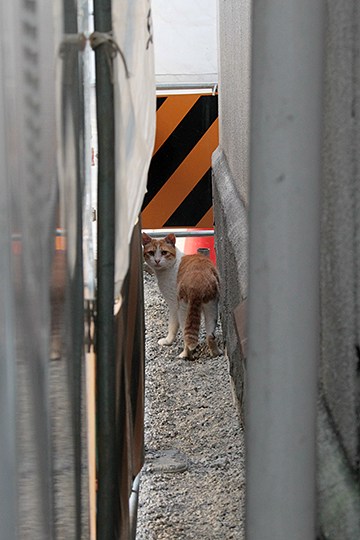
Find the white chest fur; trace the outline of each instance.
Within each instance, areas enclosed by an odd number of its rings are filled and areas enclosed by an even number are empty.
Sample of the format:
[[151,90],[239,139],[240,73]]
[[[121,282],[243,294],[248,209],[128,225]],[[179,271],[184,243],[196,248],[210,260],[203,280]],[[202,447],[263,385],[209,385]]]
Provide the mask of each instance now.
[[173,266],[159,270],[155,270],[155,272],[160,290],[164,297],[170,308],[177,305],[177,275],[179,266],[181,259],[184,254],[177,249],[176,252],[176,258]]

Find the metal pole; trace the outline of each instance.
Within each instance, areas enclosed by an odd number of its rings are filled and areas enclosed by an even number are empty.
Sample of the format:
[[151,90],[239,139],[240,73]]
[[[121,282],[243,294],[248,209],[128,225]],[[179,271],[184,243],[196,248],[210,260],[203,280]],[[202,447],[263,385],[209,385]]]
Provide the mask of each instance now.
[[214,230],[207,230],[197,229],[199,230],[192,229],[194,230],[163,228],[165,229],[143,229],[144,233],[145,232],[154,238],[161,238],[165,237],[168,233],[174,233],[178,237],[214,237]]
[[[84,298],[82,242],[83,235],[82,214],[84,169],[83,171],[84,149],[84,131],[83,127],[84,111],[83,87],[80,83],[83,77],[83,66],[75,46],[64,55],[63,78],[63,130],[68,129],[71,122],[76,135],[75,142],[77,146],[75,150],[76,154],[74,175],[76,199],[76,254],[75,271],[69,283],[69,290],[71,301],[71,358],[67,358],[68,390],[70,397],[71,416],[70,423],[73,434],[73,442],[75,481],[75,503],[76,507],[75,518],[76,536],[81,539],[82,533],[82,485],[83,481],[82,472],[82,421],[81,412],[82,390],[82,373],[84,333]],[[64,24],[64,34],[74,35],[78,33],[78,4],[72,0],[64,0],[63,4]],[[69,106],[71,111],[71,116],[69,116]]]
[[[98,480],[97,519],[97,540],[113,540],[115,536],[116,502],[115,488],[117,477],[117,471],[115,455],[115,339],[114,316],[114,283],[115,229],[114,225],[115,177],[114,142],[114,97],[111,72],[112,63],[106,44],[98,46],[95,51],[96,63],[96,92],[98,143],[98,248],[97,271],[97,309],[96,330],[97,430]],[[97,32],[108,32],[112,31],[111,0],[94,0],[94,25]]]
[[138,504],[140,484],[140,472],[134,479],[130,497],[129,500],[129,510],[130,532],[130,540],[136,540],[137,519],[138,509]]
[[323,26],[324,6],[322,0],[270,0],[253,4],[251,148],[250,214],[249,343],[247,396],[247,539],[252,540],[308,540],[315,537],[315,430],[317,387],[317,368],[319,353],[319,257],[321,130],[321,106],[323,51]]
[[0,9],[0,23],[1,47],[8,43],[8,54],[0,54],[0,160],[2,164],[0,175],[0,189],[2,195],[0,199],[0,213],[2,217],[2,225],[0,231],[0,250],[2,254],[0,261],[0,340],[1,344],[0,353],[0,486],[0,540],[16,540],[18,533],[17,460],[17,400],[21,389],[17,389],[16,326],[15,322],[14,305],[15,297],[13,270],[11,258],[11,244],[14,245],[14,237],[10,243],[12,228],[10,202],[16,191],[13,186],[11,155],[8,151],[11,132],[8,131],[9,118],[15,118],[11,111],[7,116],[6,111],[10,104],[6,90],[16,86],[9,76],[9,66],[18,64],[14,44],[16,34],[13,30],[13,40],[9,33],[11,26],[10,21],[15,21],[16,3],[2,3]]

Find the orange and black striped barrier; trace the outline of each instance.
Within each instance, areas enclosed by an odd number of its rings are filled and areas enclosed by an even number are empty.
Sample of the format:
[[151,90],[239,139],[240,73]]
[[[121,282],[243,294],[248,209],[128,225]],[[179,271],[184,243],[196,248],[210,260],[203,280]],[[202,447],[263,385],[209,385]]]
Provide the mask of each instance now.
[[183,94],[157,98],[157,125],[154,152],[149,171],[147,190],[142,209],[142,227],[154,229],[165,227],[213,227],[211,173],[211,155],[218,145],[218,100],[216,95]]

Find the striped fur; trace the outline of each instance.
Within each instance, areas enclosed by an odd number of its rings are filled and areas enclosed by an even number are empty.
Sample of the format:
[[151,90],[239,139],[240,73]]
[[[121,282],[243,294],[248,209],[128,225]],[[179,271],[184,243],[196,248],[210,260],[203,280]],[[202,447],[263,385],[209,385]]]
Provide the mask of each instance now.
[[217,313],[219,294],[219,276],[215,266],[209,258],[203,255],[197,254],[192,255],[187,255],[182,258],[180,263],[177,278],[177,296],[179,308],[179,321],[183,333],[184,343],[184,349],[180,356],[183,357],[191,357],[191,353],[196,347],[198,343],[198,337],[201,319],[201,314],[204,312],[207,340],[212,356],[220,354],[215,338],[215,331],[217,320]]

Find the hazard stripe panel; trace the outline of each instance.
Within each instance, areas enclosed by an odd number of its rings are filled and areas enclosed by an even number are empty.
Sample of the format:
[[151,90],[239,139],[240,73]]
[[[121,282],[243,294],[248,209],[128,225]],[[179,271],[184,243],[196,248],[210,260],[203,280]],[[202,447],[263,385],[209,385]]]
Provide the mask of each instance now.
[[[217,118],[214,122],[176,170],[143,211],[142,216],[145,223],[149,220],[154,222],[153,228],[158,228],[163,226],[176,208],[182,203],[185,198],[195,186],[208,169],[211,162],[211,156],[216,146],[218,138],[218,121]],[[142,225],[146,228],[148,226]]]
[[207,216],[207,210],[211,210],[212,206],[211,173],[211,170],[209,169],[171,216],[167,220],[164,226],[167,227],[177,227],[182,221],[184,215],[192,215],[193,223],[196,224],[204,217],[204,211]]
[[157,101],[156,105],[157,111],[160,107],[164,102],[167,98],[168,97],[157,97]]
[[144,228],[158,228],[170,226],[190,226],[213,227],[211,181],[211,157],[218,144],[218,123],[217,96],[207,95],[177,95],[158,99],[157,122],[157,130],[154,154],[151,162],[148,179],[147,193],[145,197],[142,212],[142,224]]
[[189,95],[184,95],[181,100],[167,99],[158,110],[157,115],[157,123],[162,129],[157,129],[154,150],[154,155],[157,151],[168,138],[190,110],[199,98],[199,96]]
[[211,225],[212,227],[214,224],[214,218],[213,207],[211,207],[202,218],[198,223],[197,221],[196,227],[201,229],[203,228],[207,228]]
[[[201,138],[208,128],[217,117],[217,103],[207,101],[207,99],[214,96],[201,96],[187,114],[177,127],[175,125],[173,131],[166,141],[156,153],[151,162],[148,178],[147,193],[144,200],[144,207],[146,207],[151,200],[167,181],[180,165]],[[180,102],[184,96],[171,96],[166,99],[171,100],[178,99]],[[157,131],[162,129],[161,124],[157,123]]]

